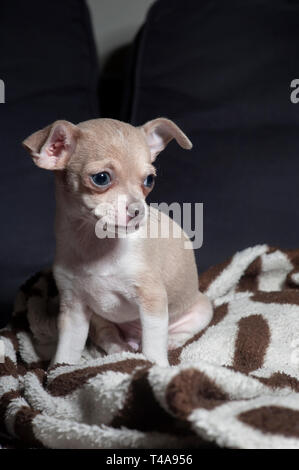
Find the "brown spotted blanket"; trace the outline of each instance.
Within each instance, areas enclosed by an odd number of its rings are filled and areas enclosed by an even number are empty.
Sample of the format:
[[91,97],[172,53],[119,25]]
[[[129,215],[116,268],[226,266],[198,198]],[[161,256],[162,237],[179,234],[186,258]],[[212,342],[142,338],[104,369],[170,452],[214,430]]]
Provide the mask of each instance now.
[[169,368],[162,368],[148,362],[141,354],[126,353],[104,356],[91,344],[87,344],[81,363],[77,366],[61,365],[47,371],[48,362],[42,358],[50,355],[55,345],[58,302],[56,287],[50,272],[39,273],[24,285],[18,295],[12,323],[0,332],[0,337],[5,347],[5,362],[0,365],[0,432],[30,447],[69,448],[173,448],[200,447],[209,442],[219,446],[235,448],[299,448],[299,250],[287,251],[260,245],[237,253],[225,263],[212,268],[200,277],[200,287],[214,302],[214,317],[210,326],[171,354]]

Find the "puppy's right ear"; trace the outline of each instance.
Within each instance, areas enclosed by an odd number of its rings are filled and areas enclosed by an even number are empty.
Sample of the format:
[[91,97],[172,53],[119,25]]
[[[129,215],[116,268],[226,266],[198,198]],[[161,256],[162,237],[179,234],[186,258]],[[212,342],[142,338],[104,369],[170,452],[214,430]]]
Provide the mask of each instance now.
[[36,165],[42,168],[52,170],[60,170],[65,168],[70,158],[76,147],[78,137],[80,133],[80,129],[73,124],[67,121],[60,120],[45,128],[36,132],[24,140],[22,144],[32,157]]

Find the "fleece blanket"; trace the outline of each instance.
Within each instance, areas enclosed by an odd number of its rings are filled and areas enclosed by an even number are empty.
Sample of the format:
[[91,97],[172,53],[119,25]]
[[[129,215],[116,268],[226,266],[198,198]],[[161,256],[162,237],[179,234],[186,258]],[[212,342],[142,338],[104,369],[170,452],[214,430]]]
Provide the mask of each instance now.
[[209,442],[218,446],[234,448],[299,448],[299,250],[290,251],[259,245],[237,253],[226,262],[210,269],[199,277],[200,288],[213,300],[214,316],[211,324],[170,355],[171,367],[163,368],[148,362],[141,353],[125,353],[106,356],[91,344],[87,344],[81,362],[77,366],[62,364],[48,370],[47,354],[51,355],[56,339],[56,323],[59,299],[51,271],[41,272],[28,281],[20,290],[11,324],[0,332],[0,340],[5,347],[5,361],[0,366],[0,432],[30,447],[69,448],[192,448],[204,446]]

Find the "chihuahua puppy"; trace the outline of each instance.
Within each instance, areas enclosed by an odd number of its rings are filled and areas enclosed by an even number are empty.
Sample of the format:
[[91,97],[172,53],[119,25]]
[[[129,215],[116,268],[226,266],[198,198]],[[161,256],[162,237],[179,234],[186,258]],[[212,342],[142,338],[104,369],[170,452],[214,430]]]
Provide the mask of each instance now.
[[[108,354],[141,349],[148,360],[163,366],[168,366],[168,349],[179,347],[191,337],[209,324],[213,311],[209,299],[199,291],[197,270],[191,242],[181,228],[165,214],[147,205],[145,199],[153,187],[156,173],[153,164],[157,156],[173,138],[183,149],[191,149],[192,145],[187,137],[175,123],[165,118],[157,118],[140,127],[109,119],[95,119],[75,125],[66,121],[57,121],[27,138],[23,143],[37,166],[54,171],[56,183],[56,252],[53,270],[60,296],[60,311],[58,319],[58,345],[51,364],[62,363],[77,364],[88,337]],[[169,237],[161,237],[161,228],[169,226]],[[156,236],[149,232],[150,227],[154,229]]]

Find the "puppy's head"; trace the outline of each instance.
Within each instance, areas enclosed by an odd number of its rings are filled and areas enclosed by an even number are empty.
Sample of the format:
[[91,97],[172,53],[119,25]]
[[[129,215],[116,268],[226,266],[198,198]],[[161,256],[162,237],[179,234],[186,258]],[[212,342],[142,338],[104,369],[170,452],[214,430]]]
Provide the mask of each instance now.
[[78,215],[91,219],[95,217],[103,219],[108,226],[127,227],[137,216],[138,222],[135,227],[145,221],[145,198],[153,188],[156,174],[153,163],[157,156],[173,138],[180,146],[189,150],[193,145],[176,124],[166,118],[157,118],[140,127],[135,127],[122,122],[110,119],[99,119],[88,121],[75,125],[66,121],[56,121],[51,125],[33,134],[23,141],[23,145],[29,152],[37,166],[54,171],[58,177],[58,184],[62,190],[61,197],[66,198],[68,210],[75,211]]

